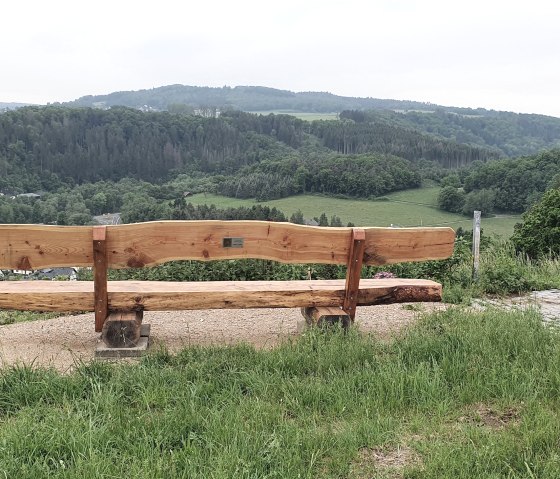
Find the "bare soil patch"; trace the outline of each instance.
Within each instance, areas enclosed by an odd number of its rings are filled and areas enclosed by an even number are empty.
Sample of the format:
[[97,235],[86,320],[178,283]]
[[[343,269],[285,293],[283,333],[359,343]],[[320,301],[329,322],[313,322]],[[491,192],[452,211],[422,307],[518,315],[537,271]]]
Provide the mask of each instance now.
[[502,429],[511,423],[516,424],[519,420],[520,412],[518,408],[510,407],[502,410],[479,403],[469,408],[469,409],[465,415],[459,417],[459,422],[484,427],[486,427],[497,430]]
[[[173,352],[192,345],[223,345],[243,343],[251,344],[258,348],[269,348],[296,337],[301,329],[301,324],[304,320],[298,309],[257,309],[253,310],[220,310],[153,312],[145,312],[144,321],[151,324],[151,348],[161,345]],[[94,322],[93,313],[0,326],[0,368],[16,364],[25,364],[37,366],[51,366],[61,371],[71,371],[78,362],[86,362],[92,359],[100,336],[94,332]],[[373,334],[384,340],[401,331],[413,322],[420,314],[445,308],[442,303],[414,303],[413,305],[399,304],[359,307],[356,323],[361,332]]]
[[403,468],[421,464],[420,458],[414,450],[404,444],[393,448],[364,448],[359,451],[357,459],[354,462],[351,469],[350,478],[357,479],[376,477],[380,477],[394,479],[403,478]]

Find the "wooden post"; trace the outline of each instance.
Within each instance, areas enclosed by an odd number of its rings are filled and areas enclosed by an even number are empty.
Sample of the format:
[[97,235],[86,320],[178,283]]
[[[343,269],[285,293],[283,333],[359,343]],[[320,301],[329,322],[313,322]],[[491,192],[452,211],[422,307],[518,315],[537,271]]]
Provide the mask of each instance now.
[[349,256],[347,266],[346,282],[345,291],[345,296],[342,309],[346,312],[352,321],[354,321],[358,299],[359,286],[365,246],[365,230],[361,228],[353,228]]
[[137,346],[139,340],[141,336],[141,328],[143,316],[143,311],[130,311],[126,312],[120,311],[111,313],[105,322],[102,329],[102,339],[105,344],[111,348],[129,348]]
[[338,323],[341,323],[343,327],[347,327],[349,322],[349,315],[344,312],[343,310],[338,307],[303,307],[301,310],[302,314],[306,320],[307,325],[311,327],[314,326],[323,327],[328,326],[332,326]]
[[94,296],[95,318],[95,332],[102,332],[104,322],[108,315],[107,271],[106,232],[106,226],[93,226],[93,257],[94,263],[93,267],[94,275]]
[[474,211],[473,226],[473,243],[472,247],[473,261],[473,279],[475,282],[478,280],[478,276],[480,259],[480,241],[481,219],[481,211]]

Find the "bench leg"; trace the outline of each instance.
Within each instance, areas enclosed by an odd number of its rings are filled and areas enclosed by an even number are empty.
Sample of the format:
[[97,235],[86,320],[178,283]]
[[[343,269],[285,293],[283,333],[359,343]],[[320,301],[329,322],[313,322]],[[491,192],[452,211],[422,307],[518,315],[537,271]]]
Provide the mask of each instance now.
[[306,320],[307,326],[317,326],[321,327],[326,326],[330,326],[339,323],[346,329],[349,325],[351,321],[351,317],[342,309],[334,307],[305,307],[301,309],[302,314]]
[[129,312],[114,312],[110,313],[103,326],[102,333],[102,340],[109,348],[131,348],[137,345],[141,335],[141,328],[143,316],[143,311],[131,311]]

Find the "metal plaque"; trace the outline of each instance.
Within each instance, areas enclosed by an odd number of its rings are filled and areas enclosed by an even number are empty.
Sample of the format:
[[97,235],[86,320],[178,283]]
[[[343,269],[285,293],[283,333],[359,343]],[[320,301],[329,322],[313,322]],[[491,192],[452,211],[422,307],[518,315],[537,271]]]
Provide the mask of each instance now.
[[242,248],[244,245],[244,238],[238,237],[225,237],[222,242],[222,246],[225,248]]

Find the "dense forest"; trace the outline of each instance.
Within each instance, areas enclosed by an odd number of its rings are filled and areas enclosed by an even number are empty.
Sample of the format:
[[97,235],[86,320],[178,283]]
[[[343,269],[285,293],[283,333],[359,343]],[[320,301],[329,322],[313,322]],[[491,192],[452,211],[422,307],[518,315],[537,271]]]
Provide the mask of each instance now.
[[560,119],[544,115],[530,114],[520,114],[500,111],[443,106],[430,103],[384,99],[343,97],[323,92],[296,92],[256,86],[244,86],[215,88],[178,85],[172,85],[147,90],[115,92],[107,95],[83,97],[67,105],[107,108],[114,106],[127,106],[136,109],[192,113],[196,111],[211,114],[233,110],[251,112],[274,111],[296,112],[340,113],[340,118],[349,118],[358,123],[374,123],[387,126],[398,126],[468,145],[475,145],[491,149],[499,156],[518,156],[536,153],[544,149],[560,147]]
[[552,189],[560,189],[560,149],[555,149],[534,155],[512,159],[503,159],[486,163],[474,163],[468,167],[452,172],[441,180],[442,189],[439,196],[438,201],[440,208],[452,212],[462,212],[466,214],[471,214],[473,210],[480,210],[487,214],[498,212],[514,212],[519,213],[525,211],[539,201],[545,192]]
[[[152,181],[162,181],[176,174],[246,176],[248,172],[269,175],[277,183],[288,182],[293,186],[268,197],[278,197],[305,191],[329,193],[339,193],[342,188],[350,188],[349,195],[367,197],[419,185],[417,163],[424,161],[434,162],[442,167],[468,164],[475,160],[485,161],[496,157],[492,151],[463,145],[397,127],[379,128],[374,125],[368,128],[350,121],[340,122],[320,121],[309,123],[287,115],[256,115],[234,111],[215,118],[164,112],[150,113],[123,107],[105,109],[51,107],[26,107],[0,115],[0,190],[51,190],[63,183],[80,183],[131,177]],[[347,187],[340,184],[340,164],[345,164]],[[218,191],[230,195],[231,186]],[[349,160],[348,154],[357,154],[355,161]],[[365,177],[369,177],[369,186],[363,183]],[[358,182],[359,187],[349,185]]]
[[560,147],[560,119],[543,115],[527,114],[518,114],[510,112],[463,109],[447,109],[438,107],[435,111],[420,111],[416,110],[403,112],[374,110],[362,111],[354,110],[340,112],[340,118],[350,119],[360,124],[379,124],[411,129],[464,144],[475,145],[492,149],[502,156],[517,156],[535,153],[541,150]]

